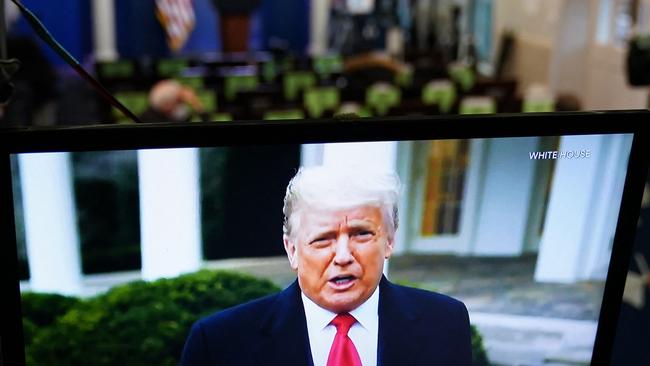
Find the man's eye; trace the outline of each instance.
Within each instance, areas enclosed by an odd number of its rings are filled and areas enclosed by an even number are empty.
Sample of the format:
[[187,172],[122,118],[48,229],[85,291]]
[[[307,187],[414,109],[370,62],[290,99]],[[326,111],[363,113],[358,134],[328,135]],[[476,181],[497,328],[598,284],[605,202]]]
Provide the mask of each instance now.
[[330,241],[330,238],[326,237],[320,237],[313,240],[308,244],[312,245],[321,246],[327,245]]
[[354,236],[359,239],[369,239],[373,237],[375,232],[363,230],[355,233]]

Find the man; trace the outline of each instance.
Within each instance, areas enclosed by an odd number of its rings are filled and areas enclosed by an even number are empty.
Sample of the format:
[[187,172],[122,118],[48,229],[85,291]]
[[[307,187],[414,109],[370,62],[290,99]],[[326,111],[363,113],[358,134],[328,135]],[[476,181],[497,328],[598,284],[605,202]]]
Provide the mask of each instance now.
[[141,114],[140,119],[144,122],[190,122],[194,110],[204,122],[208,120],[208,116],[200,100],[193,90],[189,87],[184,86],[179,82],[174,80],[166,79],[158,82],[152,87],[149,93],[149,107]]
[[471,362],[471,342],[467,310],[461,302],[440,294],[394,285],[383,276],[384,262],[392,254],[397,226],[397,209],[400,180],[393,174],[324,167],[302,168],[289,184],[284,201],[284,246],[292,269],[297,272],[297,281],[280,293],[226,310],[199,321],[194,325],[186,343],[181,362],[182,366],[228,365],[306,365],[325,366],[424,365],[469,366]]

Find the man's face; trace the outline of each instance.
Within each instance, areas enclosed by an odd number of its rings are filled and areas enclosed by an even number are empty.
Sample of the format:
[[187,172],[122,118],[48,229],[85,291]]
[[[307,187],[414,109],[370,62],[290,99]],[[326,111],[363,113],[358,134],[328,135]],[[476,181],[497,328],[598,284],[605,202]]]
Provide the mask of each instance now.
[[284,245],[292,268],[297,271],[299,284],[303,293],[318,305],[333,312],[339,313],[353,310],[367,300],[375,290],[381,278],[383,270],[384,260],[390,257],[393,247],[393,241],[389,239],[381,208],[369,205],[348,209],[329,209],[305,208],[294,214],[299,216],[298,227],[294,227],[290,237],[284,237]]

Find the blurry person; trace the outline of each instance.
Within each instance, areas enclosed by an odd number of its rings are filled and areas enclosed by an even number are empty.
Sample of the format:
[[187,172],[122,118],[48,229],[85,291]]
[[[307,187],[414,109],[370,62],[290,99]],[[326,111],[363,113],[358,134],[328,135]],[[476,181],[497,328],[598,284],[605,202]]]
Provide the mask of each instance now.
[[250,21],[251,15],[259,6],[262,0],[211,0],[219,13],[220,32],[223,52],[227,53],[234,52],[247,52],[250,32]]
[[556,111],[560,112],[573,111],[578,111],[582,110],[582,104],[578,96],[568,93],[562,93],[558,95],[556,102]]
[[401,72],[406,70],[408,66],[385,52],[379,51],[372,51],[355,55],[347,58],[344,62],[344,74],[348,84],[351,89],[364,89],[377,82],[393,83],[397,75]]
[[139,118],[144,122],[188,122],[192,120],[193,114],[197,114],[203,121],[207,121],[208,117],[201,102],[191,87],[184,86],[176,80],[162,80],[155,84],[151,89],[149,95],[149,106]]
[[57,74],[40,47],[30,35],[20,34],[14,26],[20,14],[17,7],[9,1],[5,1],[5,19],[7,26],[7,48],[8,58],[17,59],[21,62],[18,71],[9,79],[13,85],[13,92],[6,104],[0,107],[0,117],[3,126],[49,125],[54,123],[55,102],[57,98]]
[[323,166],[300,169],[288,185],[284,201],[283,242],[290,266],[297,274],[297,281],[279,293],[222,311],[195,323],[186,342],[181,361],[181,366],[238,365],[390,366],[392,365],[470,366],[472,358],[469,318],[464,304],[445,295],[393,284],[383,274],[385,261],[392,255],[398,223],[399,179],[393,172],[370,171],[361,167],[353,169]]

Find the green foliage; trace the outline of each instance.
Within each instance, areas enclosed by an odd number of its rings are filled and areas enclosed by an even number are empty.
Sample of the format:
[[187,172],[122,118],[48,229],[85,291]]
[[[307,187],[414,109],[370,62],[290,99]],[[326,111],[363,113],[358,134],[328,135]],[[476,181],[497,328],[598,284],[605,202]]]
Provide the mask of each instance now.
[[471,333],[472,355],[472,366],[489,366],[490,364],[487,357],[487,353],[484,347],[483,339],[476,327],[472,325],[470,328]]
[[189,329],[196,320],[213,312],[279,291],[277,287],[269,281],[235,273],[205,270],[171,279],[164,279],[149,283],[141,281],[115,287],[105,294],[86,300],[81,300],[49,326],[36,328],[26,320],[25,325],[33,335],[33,341],[27,349],[28,365],[50,366],[67,365],[82,365],[105,366],[111,365],[132,366],[159,365],[168,366],[177,365]]
[[67,311],[80,302],[77,298],[54,294],[28,293],[21,294],[22,301],[21,302],[22,309],[25,341],[27,345],[31,344],[34,334],[41,328],[49,326],[59,317],[67,312]]

